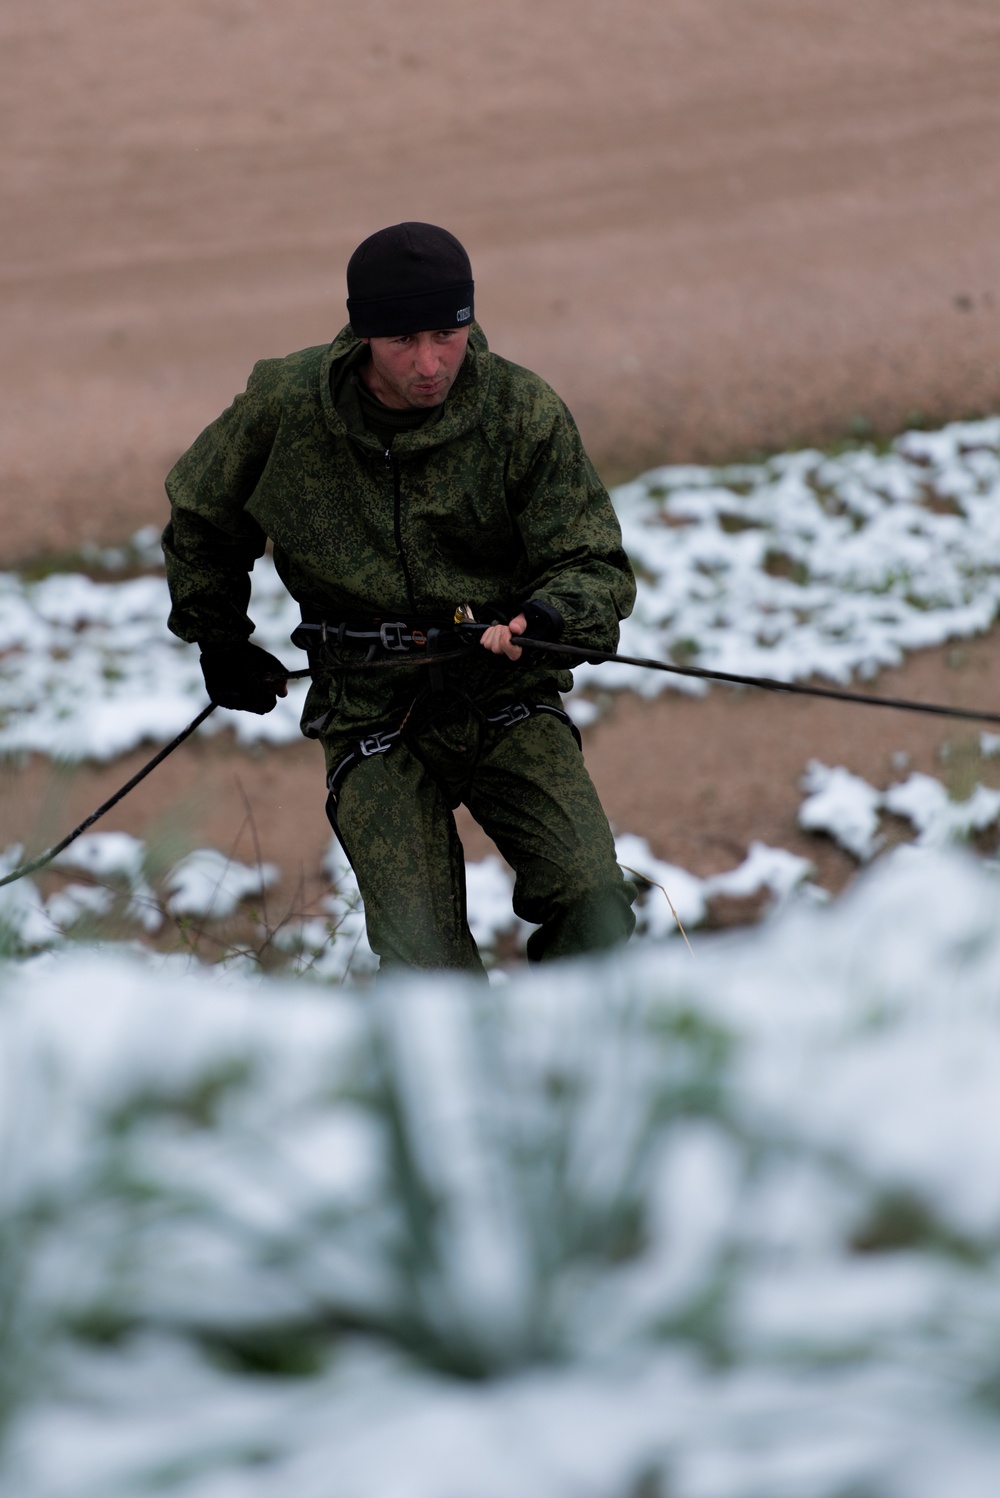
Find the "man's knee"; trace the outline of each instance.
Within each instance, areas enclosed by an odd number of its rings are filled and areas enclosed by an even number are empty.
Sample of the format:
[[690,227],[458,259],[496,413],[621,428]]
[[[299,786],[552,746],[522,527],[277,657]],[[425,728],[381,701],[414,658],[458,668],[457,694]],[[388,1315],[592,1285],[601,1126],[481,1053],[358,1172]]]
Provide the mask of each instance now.
[[614,948],[627,942],[635,927],[635,917],[630,905],[635,896],[634,887],[623,882],[620,888],[608,887],[578,895],[567,903],[554,905],[541,925],[527,940],[527,957],[534,962],[556,960]]
[[535,867],[527,879],[520,880],[521,890],[515,889],[514,907],[517,914],[539,926],[527,942],[527,954],[530,961],[553,960],[611,948],[627,943],[636,925],[632,905],[636,897],[636,887],[624,878],[616,863],[575,875],[554,863],[542,869]]

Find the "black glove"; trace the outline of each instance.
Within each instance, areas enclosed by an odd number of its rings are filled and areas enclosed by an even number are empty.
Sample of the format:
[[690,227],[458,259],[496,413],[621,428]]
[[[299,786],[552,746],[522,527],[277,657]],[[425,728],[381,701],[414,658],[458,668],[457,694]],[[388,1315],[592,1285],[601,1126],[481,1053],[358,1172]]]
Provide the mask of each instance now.
[[289,672],[276,657],[247,640],[235,644],[203,647],[200,660],[206,687],[213,704],[227,708],[248,711],[261,716],[275,709],[278,695],[287,695],[282,689]]
[[524,614],[526,621],[526,633],[528,637],[544,641],[559,641],[563,632],[564,622],[561,613],[554,605],[542,600],[531,600],[523,606],[520,612]]

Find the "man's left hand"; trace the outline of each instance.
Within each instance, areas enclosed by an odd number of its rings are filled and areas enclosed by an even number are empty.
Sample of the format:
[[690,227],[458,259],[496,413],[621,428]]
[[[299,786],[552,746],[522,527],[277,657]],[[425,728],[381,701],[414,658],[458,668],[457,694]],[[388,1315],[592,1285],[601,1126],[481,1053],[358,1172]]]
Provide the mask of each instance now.
[[502,654],[514,661],[519,660],[522,654],[522,648],[514,643],[512,637],[524,633],[526,626],[526,619],[523,613],[514,617],[509,624],[495,624],[488,627],[480,638],[482,646],[493,653]]

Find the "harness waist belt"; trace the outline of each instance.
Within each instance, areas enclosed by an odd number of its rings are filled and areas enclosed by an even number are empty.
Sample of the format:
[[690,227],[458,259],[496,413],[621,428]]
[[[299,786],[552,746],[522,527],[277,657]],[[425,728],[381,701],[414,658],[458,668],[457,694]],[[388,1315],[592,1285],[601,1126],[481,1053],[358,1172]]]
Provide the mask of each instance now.
[[292,644],[307,651],[329,646],[335,649],[347,642],[365,643],[369,648],[380,646],[389,651],[404,651],[427,648],[429,630],[448,628],[451,621],[425,621],[385,620],[375,618],[368,621],[313,621],[303,620],[291,634]]

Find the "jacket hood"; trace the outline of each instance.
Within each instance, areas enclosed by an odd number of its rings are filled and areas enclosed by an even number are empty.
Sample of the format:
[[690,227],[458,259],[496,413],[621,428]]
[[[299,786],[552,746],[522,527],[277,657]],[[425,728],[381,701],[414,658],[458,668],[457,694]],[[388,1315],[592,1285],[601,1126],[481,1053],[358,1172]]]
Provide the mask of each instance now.
[[[486,337],[478,322],[470,324],[468,348],[462,366],[444,404],[440,419],[414,431],[400,434],[393,443],[393,453],[403,454],[439,445],[463,434],[479,423],[488,397],[490,381],[490,353]],[[378,446],[378,440],[365,428],[350,377],[362,359],[367,347],[347,324],[338,334],[326,352],[321,365],[321,397],[328,422],[338,432],[344,431],[367,445]]]

